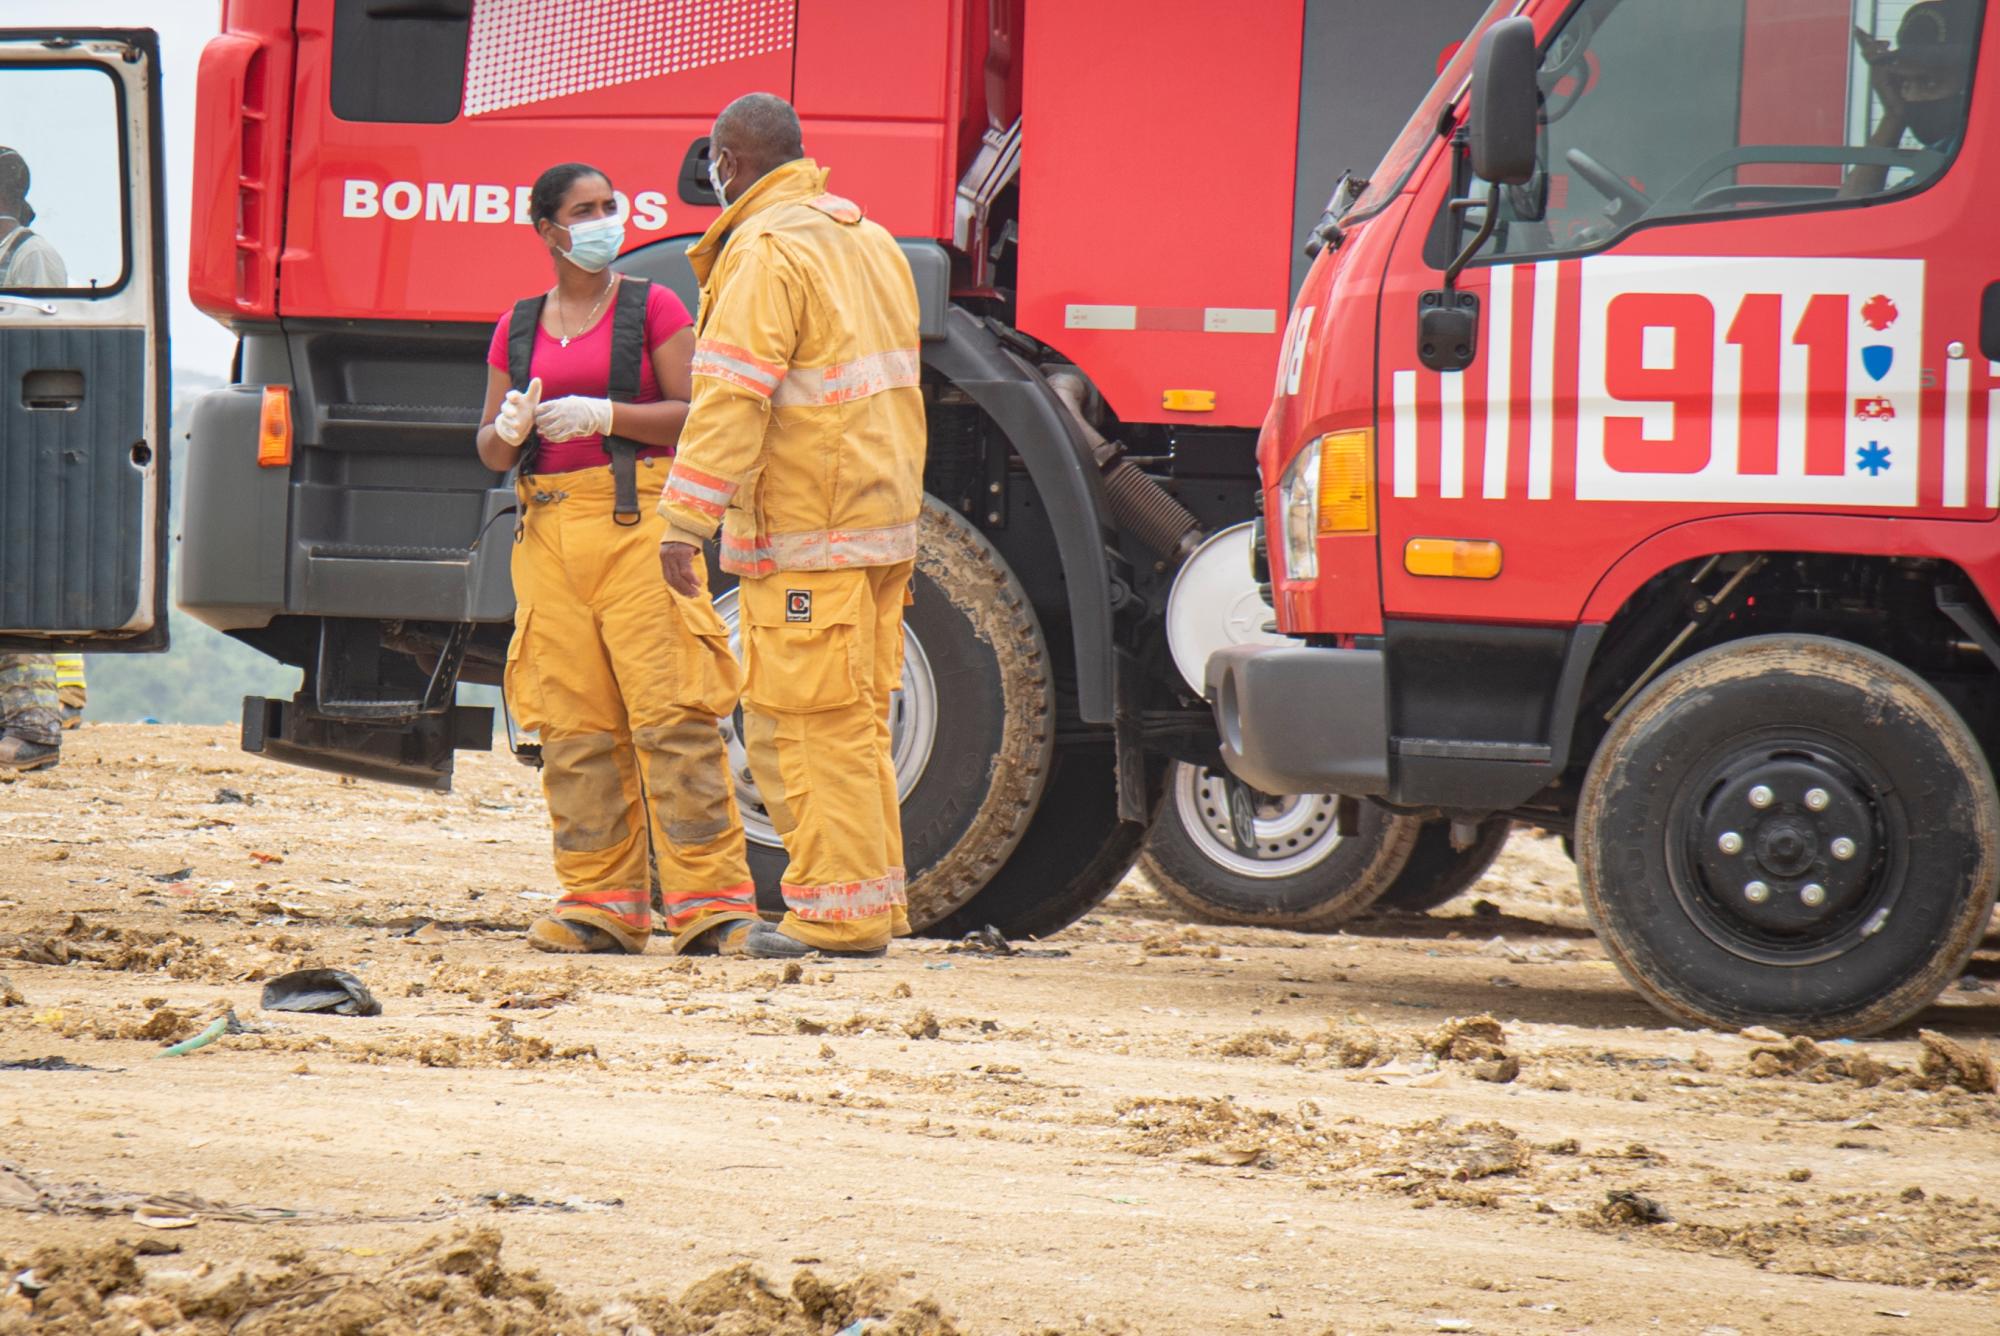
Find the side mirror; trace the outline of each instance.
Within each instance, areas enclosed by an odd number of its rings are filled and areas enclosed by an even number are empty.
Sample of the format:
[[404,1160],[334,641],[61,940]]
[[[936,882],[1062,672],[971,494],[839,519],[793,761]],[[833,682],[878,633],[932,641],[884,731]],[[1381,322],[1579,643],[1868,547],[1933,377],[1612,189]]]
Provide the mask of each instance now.
[[1467,124],[1470,161],[1474,174],[1497,185],[1526,184],[1535,173],[1538,112],[1537,55],[1532,21],[1522,16],[1496,22],[1484,35],[1475,56]]

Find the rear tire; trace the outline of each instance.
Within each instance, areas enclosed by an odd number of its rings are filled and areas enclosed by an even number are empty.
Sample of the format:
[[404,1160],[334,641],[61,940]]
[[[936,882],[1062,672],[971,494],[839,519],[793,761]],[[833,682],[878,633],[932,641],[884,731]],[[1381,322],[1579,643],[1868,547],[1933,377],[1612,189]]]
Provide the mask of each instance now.
[[1427,913],[1453,900],[1476,884],[1505,848],[1514,826],[1508,817],[1494,817],[1480,823],[1473,845],[1462,851],[1452,847],[1449,820],[1426,821],[1418,835],[1407,865],[1375,903],[1374,909],[1416,914]]
[[[900,780],[910,922],[918,932],[933,927],[977,895],[1014,852],[1039,805],[1051,772],[1055,714],[1048,654],[1039,622],[1020,584],[992,545],[964,519],[927,496],[921,518],[919,551],[905,623],[905,674],[897,702],[895,757]],[[760,908],[780,913],[784,907],[778,885],[789,862],[757,794],[740,746],[741,713],[725,726]],[[717,579],[716,605],[738,650],[735,580]]]
[[1197,918],[1210,922],[1313,930],[1335,926],[1363,912],[1391,887],[1409,859],[1421,823],[1363,802],[1357,835],[1342,838],[1335,828],[1334,799],[1298,794],[1273,800],[1256,815],[1257,852],[1248,855],[1234,846],[1220,780],[1210,770],[1176,761],[1140,865],[1163,893]]
[[2000,801],[1985,757],[1963,720],[1929,684],[1892,660],[1850,643],[1811,636],[1766,636],[1723,645],[1683,662],[1655,682],[1619,717],[1599,748],[1582,789],[1576,834],[1580,884],[1590,918],[1611,957],[1638,991],[1671,1016],[1729,1030],[1755,1024],[1816,1036],[1866,1034],[1892,1027],[1925,1007],[1962,968],[1990,919],[2000,859]]
[[[1047,937],[1063,930],[1091,911],[1117,888],[1132,867],[1147,827],[1118,820],[1115,748],[1108,738],[1104,742],[1072,745],[1059,751],[1040,806],[1013,855],[985,887],[953,915],[929,929],[935,937],[959,937],[990,924],[1010,938]],[[1156,781],[1158,770],[1149,767],[1149,782]]]

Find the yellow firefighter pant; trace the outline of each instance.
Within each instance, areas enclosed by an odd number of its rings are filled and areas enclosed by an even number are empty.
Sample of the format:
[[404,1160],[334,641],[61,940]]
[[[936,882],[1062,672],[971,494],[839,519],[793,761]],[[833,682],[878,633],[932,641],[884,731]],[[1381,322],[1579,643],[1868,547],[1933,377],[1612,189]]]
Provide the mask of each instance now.
[[780,930],[807,944],[828,949],[871,950],[908,931],[900,808],[892,757],[888,712],[891,694],[900,684],[903,648],[902,615],[914,563],[821,572],[785,572],[741,581],[739,601],[743,631],[745,736],[751,770],[790,858],[781,888],[788,910]]
[[[541,733],[544,789],[553,822],[554,864],[562,890],[555,916],[604,928],[631,950],[643,948],[651,928],[648,844],[657,860],[670,932],[717,911],[754,912],[754,892],[719,720],[734,710],[741,682],[725,628],[706,594],[682,599],[665,584],[657,555],[666,522],[651,512],[629,527],[613,521],[613,479],[607,467],[525,478],[519,486],[521,517],[511,566],[518,610],[505,673],[505,693],[521,726]],[[656,494],[666,480],[669,459],[639,460],[639,494]]]
[[54,658],[60,703],[67,708],[82,709],[87,703],[87,691],[83,656],[79,654],[56,654]]

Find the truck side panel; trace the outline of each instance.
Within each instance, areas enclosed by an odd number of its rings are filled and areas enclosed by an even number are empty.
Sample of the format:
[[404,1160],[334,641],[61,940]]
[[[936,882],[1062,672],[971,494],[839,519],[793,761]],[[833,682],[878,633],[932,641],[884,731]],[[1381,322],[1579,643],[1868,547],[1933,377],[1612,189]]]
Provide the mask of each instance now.
[[[1036,0],[1026,9],[1019,326],[1087,369],[1114,411],[1126,421],[1252,427],[1264,416],[1291,282],[1285,239],[1292,233],[1303,0],[1272,0],[1226,13],[1196,0]],[[1213,411],[1175,411],[1162,407],[1166,390],[1213,391]]]

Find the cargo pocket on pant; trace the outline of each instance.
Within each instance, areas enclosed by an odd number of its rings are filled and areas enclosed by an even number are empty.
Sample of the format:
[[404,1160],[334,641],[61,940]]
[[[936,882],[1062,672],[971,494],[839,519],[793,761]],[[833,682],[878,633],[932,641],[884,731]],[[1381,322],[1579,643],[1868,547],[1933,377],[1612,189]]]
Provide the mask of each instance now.
[[741,582],[739,596],[745,642],[745,700],[752,706],[784,713],[809,713],[839,709],[856,703],[861,693],[859,625],[867,591],[867,571],[795,572]]
[[517,608],[514,629],[508,647],[503,674],[503,692],[517,728],[524,732],[538,733],[544,724],[542,698],[538,669],[534,658],[535,648],[531,642],[532,608],[522,606]]
[[705,593],[693,598],[671,595],[683,634],[675,638],[673,702],[685,709],[696,710],[721,718],[732,714],[742,693],[742,671],[730,646],[728,630]]

